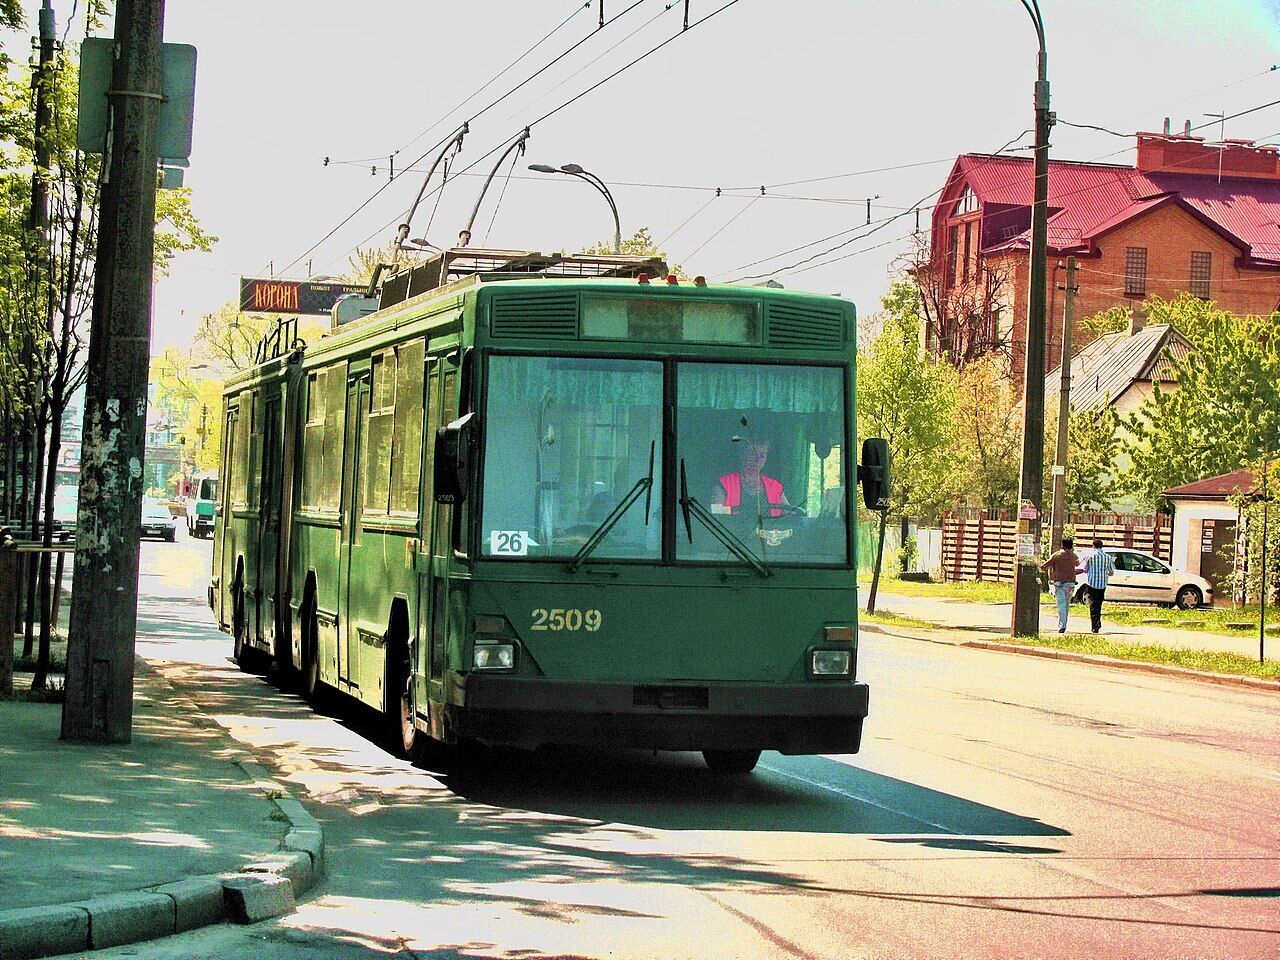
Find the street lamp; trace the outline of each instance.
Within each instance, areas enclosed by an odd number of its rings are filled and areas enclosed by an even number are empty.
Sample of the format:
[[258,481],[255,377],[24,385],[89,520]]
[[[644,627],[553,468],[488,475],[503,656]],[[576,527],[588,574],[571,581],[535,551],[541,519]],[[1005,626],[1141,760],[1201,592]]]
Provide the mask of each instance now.
[[1040,594],[1038,561],[1043,493],[1044,404],[1046,313],[1048,155],[1050,131],[1055,119],[1050,109],[1050,86],[1047,76],[1047,56],[1043,21],[1038,0],[1019,0],[1033,22],[1038,41],[1037,74],[1034,89],[1034,190],[1029,255],[1029,299],[1024,341],[1023,427],[1018,518],[1018,544],[1011,631],[1014,636],[1035,636],[1039,633]]
[[610,207],[614,220],[615,227],[614,236],[614,251],[615,255],[621,254],[621,241],[620,220],[616,204],[609,190],[601,178],[585,170],[579,165],[571,163],[557,168],[544,164],[533,164],[529,166],[530,170],[541,173],[560,174],[576,177],[585,181],[593,186],[604,196]]

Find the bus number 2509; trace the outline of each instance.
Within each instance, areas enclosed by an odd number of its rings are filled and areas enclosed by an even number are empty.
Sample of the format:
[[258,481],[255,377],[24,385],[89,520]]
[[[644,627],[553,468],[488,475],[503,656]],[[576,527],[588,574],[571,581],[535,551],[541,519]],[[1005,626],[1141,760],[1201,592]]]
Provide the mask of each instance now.
[[537,631],[575,631],[583,629],[591,633],[599,629],[602,623],[602,613],[596,609],[583,610],[554,608],[549,610],[541,608],[533,609],[531,629]]

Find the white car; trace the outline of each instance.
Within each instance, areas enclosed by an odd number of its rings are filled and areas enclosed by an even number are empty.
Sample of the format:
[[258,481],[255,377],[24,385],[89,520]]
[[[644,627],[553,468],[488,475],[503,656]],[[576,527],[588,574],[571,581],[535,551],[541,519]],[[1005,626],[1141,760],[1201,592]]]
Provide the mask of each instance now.
[[[1147,553],[1126,548],[1103,547],[1104,551],[1111,555],[1116,568],[1107,586],[1105,597],[1106,601],[1147,602],[1176,606],[1182,609],[1190,609],[1213,602],[1213,587],[1206,579],[1183,570],[1173,570],[1168,564]],[[1085,602],[1086,575],[1082,573],[1077,576],[1077,588],[1074,598],[1079,602]],[[1081,555],[1082,563],[1093,550],[1084,550]]]

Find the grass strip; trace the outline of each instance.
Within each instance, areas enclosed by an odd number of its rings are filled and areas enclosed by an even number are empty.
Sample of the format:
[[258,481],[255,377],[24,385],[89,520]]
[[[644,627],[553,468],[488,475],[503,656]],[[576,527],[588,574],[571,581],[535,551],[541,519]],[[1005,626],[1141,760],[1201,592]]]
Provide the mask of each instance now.
[[868,622],[888,626],[911,627],[931,629],[946,629],[943,625],[933,622],[885,611],[878,611],[874,613],[869,613],[864,610],[858,610],[858,618],[860,622]]
[[1116,659],[1163,664],[1214,673],[1255,677],[1266,679],[1280,679],[1280,662],[1270,661],[1262,664],[1253,658],[1234,653],[1177,648],[1121,642],[1090,634],[1070,634],[1042,634],[1034,641],[1020,639],[1013,642],[1073,651],[1086,654],[1106,656]]

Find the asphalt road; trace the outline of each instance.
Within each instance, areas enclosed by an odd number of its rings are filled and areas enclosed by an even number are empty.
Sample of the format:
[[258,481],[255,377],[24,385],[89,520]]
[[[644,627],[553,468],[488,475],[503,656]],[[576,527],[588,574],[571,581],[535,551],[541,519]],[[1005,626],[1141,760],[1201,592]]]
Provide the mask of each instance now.
[[328,837],[329,877],[293,916],[247,928],[223,926],[99,955],[168,958],[413,956],[510,958],[1023,957],[1277,957],[1280,945],[1280,695],[1137,673],[872,635],[861,639],[860,672],[872,684],[872,711],[861,755],[796,759],[767,753],[753,776],[736,781],[713,776],[691,755],[555,753],[490,757],[488,762],[432,771],[410,767],[378,746],[369,716],[328,718],[229,663],[230,639],[210,631],[203,596],[210,546],[181,537],[178,543],[144,545],[142,627],[152,633],[139,649],[294,788],[323,823]]

